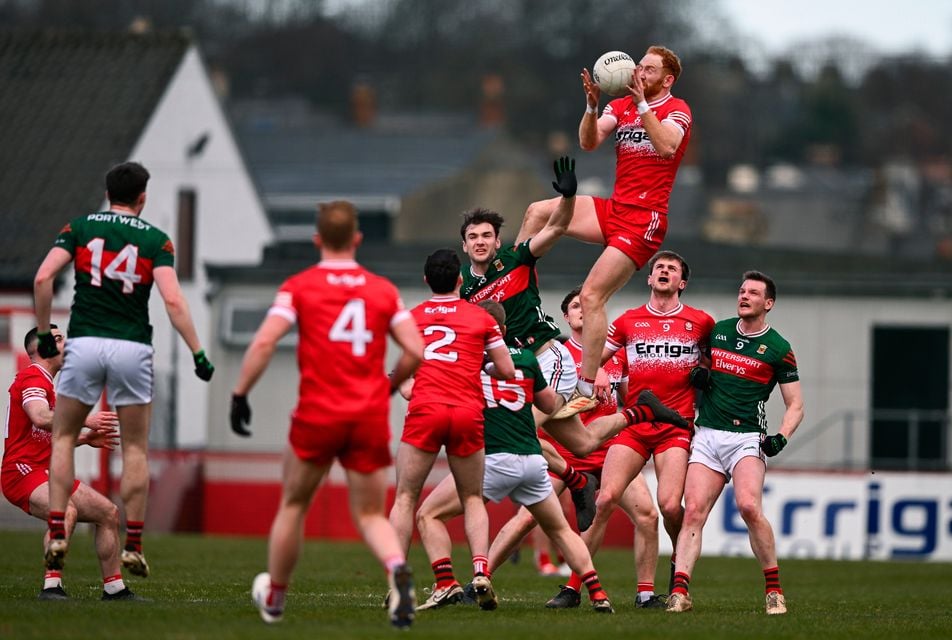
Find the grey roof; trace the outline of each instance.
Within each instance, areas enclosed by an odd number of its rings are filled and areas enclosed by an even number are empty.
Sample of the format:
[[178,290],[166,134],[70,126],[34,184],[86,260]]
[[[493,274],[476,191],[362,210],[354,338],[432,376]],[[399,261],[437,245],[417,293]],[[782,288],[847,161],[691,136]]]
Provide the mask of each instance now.
[[301,114],[298,107],[276,101],[254,111],[240,105],[230,111],[236,137],[266,205],[271,209],[280,196],[299,195],[312,207],[314,194],[333,194],[345,197],[401,197],[456,174],[473,163],[478,154],[499,137],[499,130],[479,127],[472,118],[436,113],[390,114],[381,116],[373,126],[360,129],[316,113]]
[[0,236],[0,290],[31,290],[34,273],[60,228],[73,217],[98,208],[104,197],[104,175],[111,165],[127,160],[189,45],[191,40],[183,33],[144,35],[66,31],[17,32],[0,32],[0,168],[0,218],[5,232]]

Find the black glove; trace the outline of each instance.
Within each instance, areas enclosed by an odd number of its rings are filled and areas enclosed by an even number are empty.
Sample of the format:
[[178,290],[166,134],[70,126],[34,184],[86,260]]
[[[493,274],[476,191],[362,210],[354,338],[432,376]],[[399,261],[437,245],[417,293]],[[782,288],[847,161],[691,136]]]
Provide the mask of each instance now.
[[690,372],[689,379],[693,387],[700,390],[705,391],[710,388],[710,369],[700,366],[695,366]]
[[193,360],[195,367],[195,374],[202,380],[207,382],[212,378],[215,368],[206,356],[204,350],[201,350],[193,354]]
[[248,437],[252,435],[251,431],[244,426],[250,425],[251,415],[251,410],[247,400],[247,396],[234,394],[232,396],[230,412],[230,423],[232,431],[236,434],[243,437]]
[[787,443],[787,439],[783,435],[778,433],[778,434],[767,436],[760,442],[760,447],[767,457],[773,457],[780,453]]
[[40,357],[46,359],[54,357],[60,353],[56,343],[55,337],[51,332],[39,333],[37,334],[38,342],[37,350]]
[[565,198],[571,198],[575,196],[577,191],[577,179],[575,173],[575,159],[566,156],[560,158],[554,162],[554,167],[556,179],[552,184],[555,190]]

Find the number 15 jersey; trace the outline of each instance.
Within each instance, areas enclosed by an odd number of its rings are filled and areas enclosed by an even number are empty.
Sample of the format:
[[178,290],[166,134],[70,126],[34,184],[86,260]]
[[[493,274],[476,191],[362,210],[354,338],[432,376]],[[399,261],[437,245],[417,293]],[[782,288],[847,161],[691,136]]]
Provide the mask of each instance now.
[[153,282],[153,270],[157,267],[174,265],[174,251],[172,243],[167,234],[137,216],[106,211],[78,217],[71,220],[60,232],[53,246],[67,250],[73,256],[75,277],[74,295],[69,324],[70,338],[89,336],[120,339],[151,344],[152,328],[149,322],[148,304]]

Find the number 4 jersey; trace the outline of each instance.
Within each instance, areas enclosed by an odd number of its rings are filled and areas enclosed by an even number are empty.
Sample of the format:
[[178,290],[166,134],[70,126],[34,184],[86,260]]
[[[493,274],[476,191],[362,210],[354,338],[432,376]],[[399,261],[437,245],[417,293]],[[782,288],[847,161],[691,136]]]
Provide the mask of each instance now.
[[69,337],[93,336],[128,340],[151,345],[152,328],[149,322],[148,304],[153,282],[153,269],[162,266],[174,266],[174,251],[172,243],[165,233],[137,216],[106,211],[75,218],[62,229],[53,246],[67,250],[74,257],[75,289],[69,324]]
[[384,369],[385,354],[390,328],[409,317],[396,288],[390,281],[367,270],[351,260],[324,260],[316,265],[291,277],[282,284],[268,313],[282,316],[298,326],[299,397],[293,418],[306,422],[318,422],[334,416],[351,417],[385,414],[389,411],[389,381]]

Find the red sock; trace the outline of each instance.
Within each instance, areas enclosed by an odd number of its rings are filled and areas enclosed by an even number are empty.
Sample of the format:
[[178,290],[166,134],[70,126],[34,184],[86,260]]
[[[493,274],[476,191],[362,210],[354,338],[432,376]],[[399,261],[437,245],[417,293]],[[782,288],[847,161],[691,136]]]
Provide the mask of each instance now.
[[457,582],[453,572],[451,559],[448,557],[437,560],[431,564],[436,581],[436,588],[443,588],[451,585]]
[[270,583],[269,595],[264,605],[269,609],[283,611],[288,585],[276,583],[272,580]]
[[490,572],[487,557],[482,555],[475,555],[472,559],[474,576],[481,575],[488,577],[490,577]]
[[558,476],[563,480],[570,491],[576,491],[584,488],[587,484],[588,480],[587,476],[578,472],[571,466],[567,466],[566,470]]
[[582,578],[578,574],[573,571],[570,576],[565,586],[574,590],[580,593],[582,584]]
[[654,595],[654,586],[653,582],[637,582],[637,592],[639,595],[644,592],[646,592],[650,595]]
[[764,570],[765,584],[766,582],[765,589],[766,593],[774,592],[783,593],[780,583],[779,572],[779,567],[777,566]]
[[600,583],[597,573],[594,570],[581,577],[582,582],[583,582],[588,590],[590,599],[592,601],[607,599],[607,595],[604,591]]
[[687,594],[689,586],[690,578],[688,574],[681,572],[676,572],[674,575],[674,585],[671,593],[676,593]]
[[141,553],[142,545],[141,539],[144,526],[144,522],[140,521],[130,521],[127,521],[126,529],[127,535],[125,549]]
[[655,415],[652,409],[646,405],[636,404],[631,407],[625,408],[623,412],[625,416],[627,425],[632,425],[647,422],[653,422],[655,419]]
[[48,524],[51,539],[56,539],[65,540],[65,512],[59,512],[49,511]]

